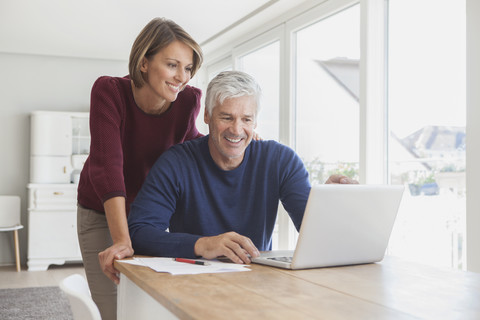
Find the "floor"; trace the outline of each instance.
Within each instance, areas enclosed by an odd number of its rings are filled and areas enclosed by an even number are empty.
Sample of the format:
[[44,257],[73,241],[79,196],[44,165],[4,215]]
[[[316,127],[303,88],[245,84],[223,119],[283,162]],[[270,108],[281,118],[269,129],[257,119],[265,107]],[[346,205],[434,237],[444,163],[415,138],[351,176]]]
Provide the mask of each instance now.
[[37,287],[44,286],[58,286],[63,279],[71,274],[78,273],[85,276],[84,268],[82,264],[67,264],[62,266],[52,265],[50,266],[47,271],[27,271],[26,267],[22,268],[21,272],[17,272],[15,266],[0,266],[0,289],[11,288]]

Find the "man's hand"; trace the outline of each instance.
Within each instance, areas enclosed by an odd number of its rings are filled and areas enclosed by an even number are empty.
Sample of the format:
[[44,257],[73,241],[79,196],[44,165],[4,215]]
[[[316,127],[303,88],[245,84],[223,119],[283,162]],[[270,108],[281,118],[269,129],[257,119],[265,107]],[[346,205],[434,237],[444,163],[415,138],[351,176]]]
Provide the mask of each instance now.
[[113,264],[115,260],[124,259],[122,258],[128,257],[133,255],[134,251],[131,245],[121,244],[115,244],[110,247],[106,249],[98,254],[100,265],[102,270],[105,274],[110,279],[118,285],[119,283],[118,270],[115,269]]
[[258,250],[248,237],[242,236],[235,232],[228,232],[217,236],[203,237],[197,240],[194,247],[195,255],[200,256],[206,259],[213,259],[221,256],[225,256],[235,263],[242,264],[249,264],[251,261],[248,255],[252,257],[257,257],[260,255]]
[[337,174],[333,174],[335,175],[331,175],[325,183],[328,184],[358,184],[359,182],[346,176]]

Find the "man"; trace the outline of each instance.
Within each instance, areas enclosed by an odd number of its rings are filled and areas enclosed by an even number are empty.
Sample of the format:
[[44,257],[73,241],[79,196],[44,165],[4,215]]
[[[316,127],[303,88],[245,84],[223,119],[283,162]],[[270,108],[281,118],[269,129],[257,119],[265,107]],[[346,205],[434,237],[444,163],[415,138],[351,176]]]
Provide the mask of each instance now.
[[[218,74],[208,85],[204,118],[209,127],[209,135],[198,139],[174,146],[160,157],[152,168],[142,188],[132,206],[128,220],[130,233],[135,253],[144,255],[193,258],[198,257],[209,259],[225,256],[236,263],[251,263],[250,257],[257,257],[260,251],[271,250],[271,238],[276,218],[279,200],[289,214],[295,226],[299,230],[310,189],[307,172],[301,160],[293,150],[274,141],[252,141],[258,113],[260,88],[252,77],[242,72],[229,71]],[[328,183],[356,183],[347,177],[336,175],[329,178]]]

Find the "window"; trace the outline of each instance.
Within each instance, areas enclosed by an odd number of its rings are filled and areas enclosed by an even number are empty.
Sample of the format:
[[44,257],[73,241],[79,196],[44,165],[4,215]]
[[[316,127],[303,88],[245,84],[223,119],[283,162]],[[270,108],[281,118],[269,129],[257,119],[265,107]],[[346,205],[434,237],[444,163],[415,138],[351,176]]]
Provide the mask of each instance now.
[[335,14],[300,30],[295,33],[296,46],[295,65],[295,140],[296,150],[302,158],[309,172],[312,184],[323,184],[332,173],[340,173],[358,179],[359,144],[359,95],[360,21],[359,4]]
[[277,28],[252,41],[236,48],[234,52],[236,59],[236,69],[243,71],[253,76],[262,88],[262,94],[260,102],[260,110],[256,130],[263,139],[279,140],[279,112],[280,108],[279,104],[280,64],[280,41],[277,40],[281,28]]
[[220,72],[232,70],[232,62],[230,56],[226,58],[221,60],[213,64],[208,65],[207,70],[207,74],[208,82],[214,78]]
[[248,73],[254,77],[262,88],[262,95],[260,103],[261,111],[257,120],[258,124],[257,131],[263,139],[272,139],[278,141],[279,133],[279,42],[277,41],[239,58],[239,64],[238,69]]
[[389,163],[391,184],[406,184],[405,195],[390,242],[389,253],[431,265],[465,268],[465,247],[466,187],[465,183],[466,89],[465,1],[451,0],[390,0],[389,5],[388,95],[390,136],[389,141]]
[[[474,0],[330,0],[304,2],[290,12],[266,22],[258,29],[234,39],[226,37],[221,39],[235,64],[234,68],[246,71],[257,78],[271,102],[263,101],[259,129],[269,128],[261,135],[269,139],[277,139],[295,149],[303,159],[310,171],[313,184],[322,183],[334,171],[358,178],[363,182],[401,184],[406,186],[405,195],[390,242],[388,253],[430,264],[465,268],[466,170],[466,117],[465,2],[476,9]],[[280,209],[277,237],[273,248],[292,249],[296,238],[287,215]],[[470,10],[470,52],[471,58],[469,88],[475,92],[476,66],[475,32],[478,27],[476,10]],[[478,145],[473,134],[469,141],[469,175],[477,173]],[[478,221],[478,201],[469,197],[469,221]],[[480,265],[476,241],[470,241],[469,263]],[[478,239],[478,224],[473,222],[469,227],[469,239]],[[470,195],[478,189],[478,179],[468,179]],[[477,117],[469,117],[469,134],[476,131]],[[475,114],[476,95],[470,94],[470,113]],[[209,43],[212,48],[219,48],[218,44]]]
[[204,121],[205,101],[206,94],[207,88],[208,83],[220,72],[232,70],[232,62],[231,57],[227,57],[214,63],[210,63],[207,67],[204,76],[206,79],[204,83],[198,83],[199,76],[196,76],[197,86],[202,89],[202,106],[198,116],[196,120],[196,126],[199,131],[204,134],[208,134],[209,130],[207,126]]

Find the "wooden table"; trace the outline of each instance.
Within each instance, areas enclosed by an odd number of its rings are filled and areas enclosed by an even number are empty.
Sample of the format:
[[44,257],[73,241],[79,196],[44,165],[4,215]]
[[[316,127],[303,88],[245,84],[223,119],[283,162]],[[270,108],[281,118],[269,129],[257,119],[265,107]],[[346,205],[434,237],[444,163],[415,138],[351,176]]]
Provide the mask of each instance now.
[[168,274],[155,272],[149,268],[116,262],[115,266],[121,273],[121,279],[118,291],[118,319],[166,319],[170,318],[191,319],[412,319],[480,319],[480,274],[475,273],[436,268],[415,264],[391,257],[387,257],[379,263],[353,266],[291,271],[252,264],[250,272],[172,276]]

